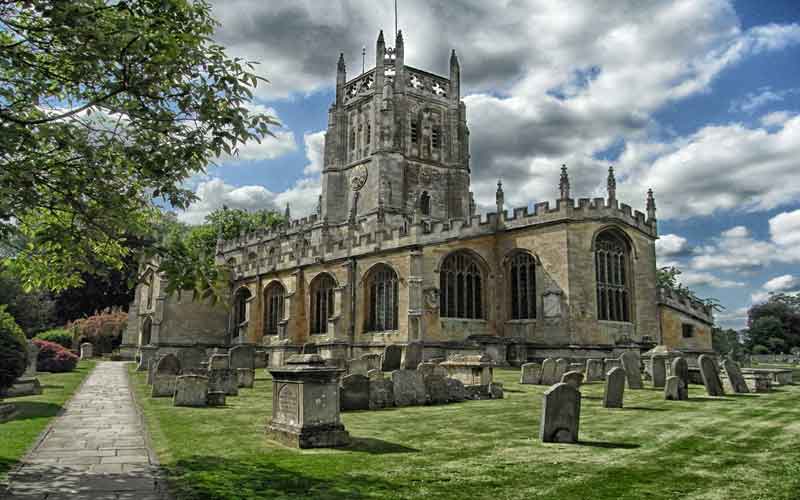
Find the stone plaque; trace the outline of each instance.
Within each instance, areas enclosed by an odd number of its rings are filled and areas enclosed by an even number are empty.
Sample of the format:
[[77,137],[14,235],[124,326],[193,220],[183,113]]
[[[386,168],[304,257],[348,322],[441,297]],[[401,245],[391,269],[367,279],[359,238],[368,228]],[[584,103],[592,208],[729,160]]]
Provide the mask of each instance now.
[[298,396],[296,384],[283,384],[280,388],[277,397],[277,402],[275,414],[273,418],[278,421],[296,425],[298,422]]

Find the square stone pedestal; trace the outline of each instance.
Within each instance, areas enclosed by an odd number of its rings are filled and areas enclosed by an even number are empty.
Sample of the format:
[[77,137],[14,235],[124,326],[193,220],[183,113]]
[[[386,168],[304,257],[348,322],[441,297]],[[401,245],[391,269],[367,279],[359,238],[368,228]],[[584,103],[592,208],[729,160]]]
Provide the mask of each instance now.
[[349,443],[349,435],[340,421],[340,407],[338,379],[344,370],[336,367],[327,365],[321,356],[314,354],[308,355],[295,355],[288,358],[285,366],[269,369],[273,382],[272,418],[265,429],[268,438],[296,448],[313,448],[342,446]]
[[151,361],[153,361],[156,359],[158,351],[158,347],[153,345],[144,345],[139,348],[139,363],[137,367],[137,371],[145,371],[149,370]]

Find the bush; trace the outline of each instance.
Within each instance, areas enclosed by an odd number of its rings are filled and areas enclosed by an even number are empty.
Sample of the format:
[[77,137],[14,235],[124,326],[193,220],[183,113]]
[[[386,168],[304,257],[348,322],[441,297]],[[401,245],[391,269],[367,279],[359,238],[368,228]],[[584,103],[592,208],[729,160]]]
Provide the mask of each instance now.
[[127,313],[117,309],[117,311],[106,311],[71,323],[68,327],[73,333],[73,345],[77,347],[84,342],[89,342],[93,344],[95,356],[111,352],[121,344],[122,336],[127,324]]
[[68,349],[72,349],[73,334],[71,331],[64,329],[53,329],[37,334],[35,338],[59,344],[63,347]]
[[21,376],[25,371],[27,363],[27,343],[26,338],[22,330],[11,315],[7,312],[5,305],[0,305],[0,393],[12,386],[15,380]]
[[40,348],[39,354],[37,360],[37,370],[45,372],[65,372],[72,371],[76,366],[78,362],[78,357],[74,354],[59,344],[43,340],[34,339],[34,343]]

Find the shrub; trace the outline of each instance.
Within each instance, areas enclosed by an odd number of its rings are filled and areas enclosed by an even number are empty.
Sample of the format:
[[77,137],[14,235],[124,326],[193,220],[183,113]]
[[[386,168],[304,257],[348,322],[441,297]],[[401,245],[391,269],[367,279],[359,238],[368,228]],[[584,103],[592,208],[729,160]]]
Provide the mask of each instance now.
[[105,353],[109,353],[121,344],[122,335],[127,325],[127,313],[120,310],[114,311],[105,311],[86,318],[77,320],[67,326],[73,333],[73,345],[77,347],[84,342],[89,342],[93,344],[96,355],[100,355]]
[[40,348],[39,354],[37,360],[37,370],[45,372],[65,372],[72,371],[78,363],[78,357],[74,354],[59,344],[43,340],[34,339],[35,344]]
[[71,331],[64,329],[53,329],[37,334],[35,338],[59,344],[63,347],[68,349],[72,348],[73,334]]
[[14,381],[24,373],[27,363],[27,344],[25,336],[22,330],[15,321],[13,317],[7,312],[5,305],[0,305],[0,394],[13,385]]

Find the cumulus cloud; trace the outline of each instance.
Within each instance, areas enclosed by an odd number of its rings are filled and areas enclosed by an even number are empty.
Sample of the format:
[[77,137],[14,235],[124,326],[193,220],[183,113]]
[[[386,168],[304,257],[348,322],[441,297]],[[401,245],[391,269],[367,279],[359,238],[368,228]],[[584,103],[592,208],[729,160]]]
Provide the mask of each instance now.
[[687,255],[691,250],[690,246],[687,239],[681,236],[673,234],[667,234],[665,235],[661,235],[656,242],[656,254],[658,258],[672,257],[677,256]]
[[745,286],[745,282],[723,279],[711,273],[707,272],[684,271],[678,276],[678,280],[687,287],[691,288],[697,286],[706,286],[716,288],[732,288]]
[[763,289],[769,292],[784,292],[793,290],[800,287],[800,278],[789,274],[776,277],[769,280],[763,285]]
[[305,175],[321,174],[323,168],[324,154],[325,131],[320,131],[318,132],[304,134],[304,140],[306,155],[308,162],[303,171]]
[[784,101],[788,95],[800,92],[800,89],[793,89],[773,90],[770,86],[760,88],[757,92],[748,93],[744,98],[734,100],[731,104],[729,110],[733,112],[739,111],[747,113],[753,113],[758,109],[772,103]]

